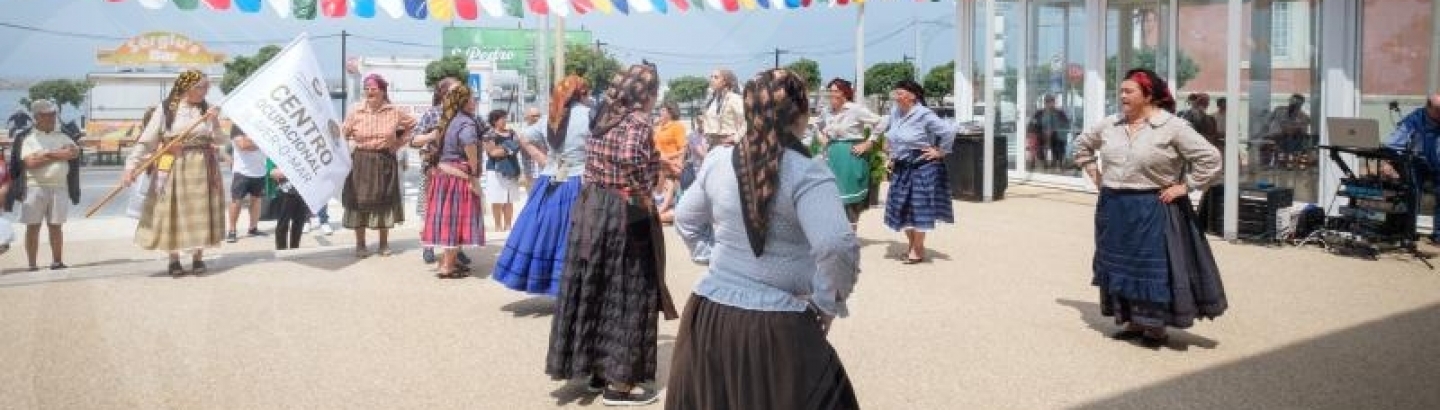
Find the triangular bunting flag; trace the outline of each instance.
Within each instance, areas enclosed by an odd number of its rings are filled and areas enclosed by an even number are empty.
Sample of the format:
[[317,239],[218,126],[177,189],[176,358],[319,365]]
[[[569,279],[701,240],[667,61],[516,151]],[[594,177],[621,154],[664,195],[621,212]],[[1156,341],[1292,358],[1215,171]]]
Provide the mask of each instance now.
[[548,8],[551,14],[562,17],[568,16],[570,11],[570,7],[566,0],[547,0]]
[[174,4],[181,10],[193,10],[199,7],[199,0],[173,0]]
[[290,18],[293,10],[293,5],[291,0],[266,0],[270,7],[277,15],[279,17],[283,19]]
[[373,18],[376,14],[376,7],[375,0],[353,0],[352,5],[353,7],[351,13],[357,17],[366,18]]
[[389,17],[399,19],[407,16],[406,0],[376,0],[378,8],[386,13]]
[[233,2],[236,8],[245,13],[258,13],[262,7],[262,0],[234,0]]
[[292,0],[293,5],[292,12],[294,18],[305,20],[314,20],[318,14],[316,0]]
[[207,5],[212,9],[217,10],[228,10],[231,6],[231,0],[206,0]]
[[519,18],[524,18],[524,7],[522,4],[522,0],[504,0],[505,10],[505,14],[510,17]]
[[548,5],[546,1],[542,0],[525,0],[531,13],[544,15],[548,14]]
[[412,18],[422,20],[426,19],[429,14],[427,0],[405,0],[405,8],[406,14]]
[[598,10],[605,14],[613,14],[616,8],[612,0],[591,0],[595,10]]
[[455,0],[455,13],[458,18],[468,21],[472,21],[479,18],[479,7],[477,4],[477,0]]
[[452,19],[455,11],[455,0],[427,0],[428,19],[439,21],[448,21]]
[[320,6],[322,15],[331,18],[343,18],[348,12],[348,5],[346,0],[322,0]]

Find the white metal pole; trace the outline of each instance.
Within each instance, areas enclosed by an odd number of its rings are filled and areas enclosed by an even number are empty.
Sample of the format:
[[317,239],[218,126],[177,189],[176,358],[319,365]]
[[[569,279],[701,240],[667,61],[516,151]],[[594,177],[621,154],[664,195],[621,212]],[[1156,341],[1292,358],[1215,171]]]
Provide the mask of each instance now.
[[1016,158],[1014,168],[1022,175],[1026,175],[1030,170],[1026,168],[1024,139],[1026,135],[1022,126],[1029,123],[1030,117],[1035,111],[1031,105],[1029,82],[1030,75],[1028,68],[1031,62],[1039,62],[1033,55],[1035,49],[1031,43],[1030,34],[1032,28],[1030,16],[1030,0],[1019,0],[1019,7],[1020,28],[1017,41],[1020,46],[1020,63],[1017,68],[1016,105],[1017,126],[1016,131],[1012,136],[1013,141],[1008,141],[1008,146],[1016,146]]
[[[553,69],[555,74],[553,78],[559,79],[564,78],[566,74],[565,67],[565,55],[567,44],[565,36],[565,17],[561,16],[555,16],[555,23],[554,65]],[[592,84],[591,88],[596,88],[600,85]]]
[[856,88],[862,96],[861,100],[862,104],[868,100],[868,94],[865,90],[865,62],[864,55],[865,47],[864,16],[865,4],[861,3],[857,5],[857,19],[855,31],[855,46],[856,50],[855,57],[856,70],[855,79]]
[[544,98],[549,96],[551,87],[554,81],[551,78],[551,70],[548,57],[549,51],[549,37],[551,34],[551,16],[547,14],[544,18],[543,27],[537,35],[537,43],[534,56],[536,65],[534,75],[536,75],[537,81],[536,91],[537,93],[537,102],[544,101]]
[[996,25],[997,11],[997,2],[993,0],[985,0],[984,47],[983,67],[985,71],[983,87],[986,106],[983,126],[984,130],[982,157],[982,195],[984,203],[992,201],[994,196],[994,157],[995,147],[994,140],[997,130],[995,126],[1000,111],[996,99],[995,73],[996,69],[996,44],[999,40],[995,34],[998,29]]
[[1241,65],[1242,45],[1242,16],[1243,0],[1229,0],[1227,11],[1227,35],[1226,93],[1228,104],[1225,124],[1226,134],[1224,153],[1224,192],[1223,206],[1224,210],[1223,233],[1224,239],[1232,241],[1238,239],[1238,206],[1240,177],[1239,160],[1240,142],[1242,134],[1240,123],[1242,113],[1228,109],[1240,106]]
[[972,120],[974,108],[974,92],[972,80],[974,68],[973,37],[977,31],[973,28],[975,2],[981,0],[956,0],[956,48],[953,78],[954,86],[954,104],[957,122],[968,122]]
[[1165,20],[1163,27],[1167,40],[1167,65],[1168,69],[1166,75],[1167,83],[1171,85],[1172,89],[1178,92],[1180,87],[1178,82],[1180,69],[1179,68],[1178,29],[1179,11],[1178,9],[1180,5],[1178,0],[1169,0],[1168,5],[1168,11],[1165,15]]

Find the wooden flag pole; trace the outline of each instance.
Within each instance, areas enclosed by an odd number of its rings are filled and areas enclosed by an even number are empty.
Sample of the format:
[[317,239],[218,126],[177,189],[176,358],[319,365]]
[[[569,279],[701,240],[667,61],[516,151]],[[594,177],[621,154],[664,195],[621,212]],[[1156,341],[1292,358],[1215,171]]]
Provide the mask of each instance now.
[[[155,151],[155,153],[163,153],[167,152],[179,144],[187,140],[192,136],[191,132],[199,125],[208,121],[203,117],[189,125],[181,132],[179,137],[170,140]],[[104,197],[89,208],[84,216],[87,218],[91,217],[112,200],[129,185],[122,183],[113,189]],[[132,180],[139,173],[146,169],[163,155],[156,154],[150,156],[138,166],[134,168],[131,172],[136,174],[127,175],[125,179],[127,181]]]

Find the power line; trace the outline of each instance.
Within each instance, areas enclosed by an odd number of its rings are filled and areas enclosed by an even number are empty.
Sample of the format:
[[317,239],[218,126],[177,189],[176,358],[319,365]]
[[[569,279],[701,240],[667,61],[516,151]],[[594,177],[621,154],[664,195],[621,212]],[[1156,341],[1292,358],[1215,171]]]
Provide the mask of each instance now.
[[[116,41],[126,41],[132,37],[124,37],[96,34],[56,30],[26,25],[4,22],[0,22],[0,27],[10,28],[18,30],[64,37],[93,40]],[[291,39],[283,39],[247,40],[195,40],[198,42],[208,44],[231,45],[270,44],[281,44],[288,43]],[[310,39],[326,39],[339,37],[339,34],[331,34],[327,35],[313,36]]]

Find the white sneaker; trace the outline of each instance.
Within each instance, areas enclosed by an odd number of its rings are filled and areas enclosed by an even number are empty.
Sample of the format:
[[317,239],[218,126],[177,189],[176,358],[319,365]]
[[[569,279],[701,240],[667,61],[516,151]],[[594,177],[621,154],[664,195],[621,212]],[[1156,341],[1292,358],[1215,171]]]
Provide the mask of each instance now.
[[328,236],[333,234],[333,229],[328,223],[326,224],[321,225],[321,230],[323,234]]

